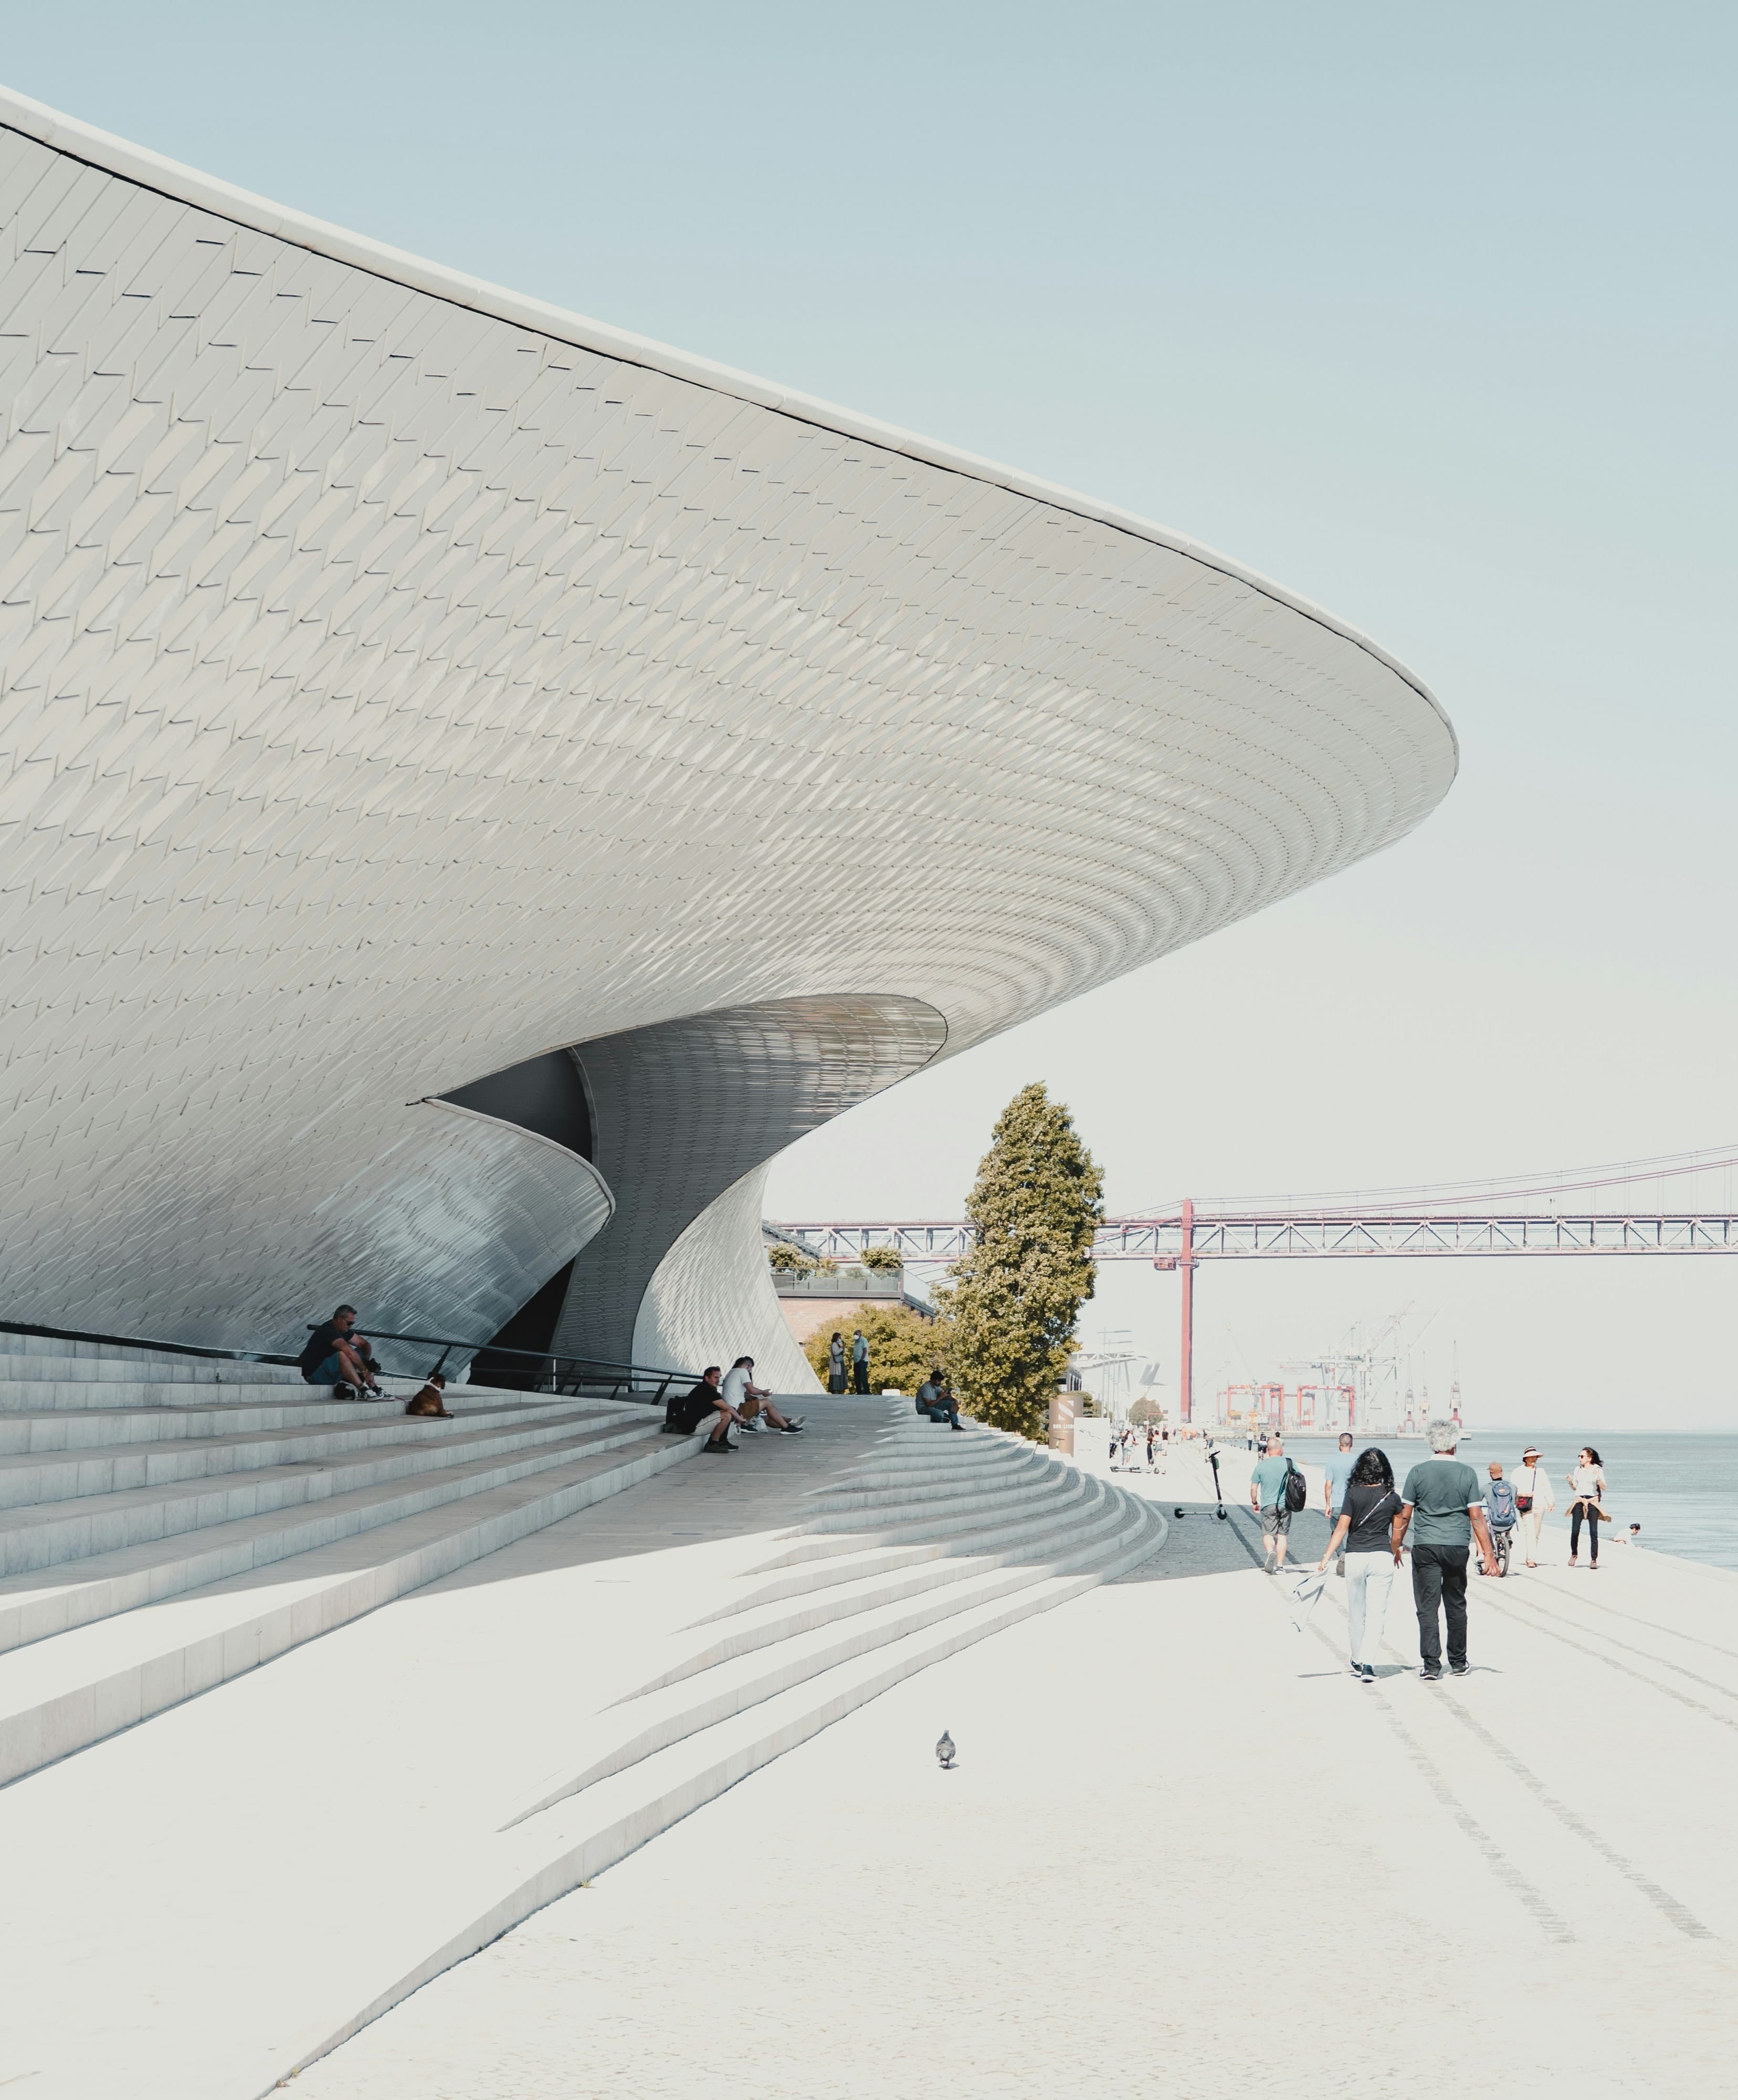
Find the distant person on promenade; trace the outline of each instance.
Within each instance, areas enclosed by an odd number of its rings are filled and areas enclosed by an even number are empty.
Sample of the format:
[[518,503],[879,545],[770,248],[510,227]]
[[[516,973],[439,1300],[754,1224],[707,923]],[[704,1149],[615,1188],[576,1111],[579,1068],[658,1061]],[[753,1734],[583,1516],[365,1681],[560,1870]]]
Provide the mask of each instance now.
[[1606,1514],[1601,1507],[1607,1487],[1599,1454],[1591,1447],[1582,1447],[1577,1466],[1566,1478],[1575,1498],[1571,1507],[1570,1568],[1577,1566],[1580,1537],[1584,1521],[1589,1534],[1590,1572],[1596,1572],[1599,1563],[1599,1524]]
[[1522,1463],[1512,1479],[1518,1518],[1518,1533],[1525,1547],[1525,1564],[1529,1568],[1537,1568],[1539,1538],[1545,1515],[1555,1510],[1555,1496],[1548,1475],[1540,1462],[1540,1454],[1536,1445],[1529,1445],[1524,1452]]
[[1352,1674],[1366,1684],[1375,1682],[1374,1661],[1401,1555],[1392,1536],[1392,1521],[1399,1504],[1390,1462],[1380,1448],[1369,1447],[1353,1461],[1335,1525],[1317,1569],[1325,1573],[1330,1558],[1337,1553],[1348,1580],[1347,1604],[1349,1657]]
[[1264,1572],[1274,1575],[1286,1563],[1292,1512],[1286,1502],[1286,1483],[1293,1467],[1284,1454],[1281,1438],[1277,1434],[1268,1436],[1264,1455],[1256,1460],[1251,1473],[1250,1493],[1251,1505],[1258,1513],[1262,1532],[1264,1558]]
[[[1326,1518],[1331,1534],[1343,1507],[1343,1497],[1356,1463],[1353,1454],[1353,1436],[1349,1431],[1340,1434],[1336,1451],[1325,1461],[1324,1500]],[[1336,1557],[1336,1573],[1343,1577],[1346,1573],[1345,1552],[1343,1549]]]
[[828,1349],[828,1390],[831,1394],[843,1395],[847,1390],[845,1348],[840,1333],[836,1330],[832,1335]]
[[1497,1572],[1480,1485],[1473,1469],[1454,1457],[1460,1432],[1455,1423],[1438,1419],[1428,1424],[1426,1434],[1434,1457],[1410,1468],[1402,1489],[1402,1507],[1392,1519],[1392,1544],[1396,1558],[1416,1520],[1411,1548],[1413,1588],[1419,1632],[1422,1677],[1427,1682],[1439,1681],[1442,1674],[1441,1617],[1446,1618],[1449,1666],[1454,1675],[1467,1674],[1467,1572],[1469,1546],[1476,1537],[1486,1576]]
[[854,1330],[851,1348],[851,1355],[854,1392],[862,1396],[869,1393],[869,1347],[860,1327]]

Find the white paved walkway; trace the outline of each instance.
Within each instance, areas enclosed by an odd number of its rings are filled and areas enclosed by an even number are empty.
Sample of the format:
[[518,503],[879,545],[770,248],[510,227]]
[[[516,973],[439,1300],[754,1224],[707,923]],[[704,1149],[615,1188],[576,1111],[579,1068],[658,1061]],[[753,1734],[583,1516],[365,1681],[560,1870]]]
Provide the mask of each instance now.
[[[1312,2093],[1363,2100],[1511,2089],[1529,2100],[1716,2094],[1731,2089],[1738,1940],[1738,1795],[1728,1783],[1738,1740],[1738,1577],[1617,1550],[1597,1577],[1557,1568],[1473,1589],[1472,1676],[1427,1688],[1413,1675],[1409,1595],[1397,1590],[1388,1625],[1393,1656],[1374,1691],[1343,1672],[1343,1616],[1333,1582],[1309,1627],[1295,1630],[1285,1586],[1252,1570],[1242,1518],[1224,1525],[1195,1511],[1152,1567],[927,1671],[798,1749],[410,2000],[295,2081],[314,2100],[835,2100]],[[942,1775],[930,1749],[944,1725],[960,1745],[959,1769]]]

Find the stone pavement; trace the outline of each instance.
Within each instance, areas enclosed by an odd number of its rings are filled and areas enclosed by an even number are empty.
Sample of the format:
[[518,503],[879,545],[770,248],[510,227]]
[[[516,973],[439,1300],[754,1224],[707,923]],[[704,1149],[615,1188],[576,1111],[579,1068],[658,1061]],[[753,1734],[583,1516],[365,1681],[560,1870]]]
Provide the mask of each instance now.
[[[1409,1590],[1396,1587],[1380,1684],[1364,1689],[1345,1672],[1343,1610],[1334,1581],[1300,1631],[1286,1582],[1254,1571],[1255,1529],[1242,1513],[1221,1524],[1197,1505],[1150,1567],[906,1681],[423,1990],[296,2080],[315,2100],[871,2100],[1083,2099],[1160,2091],[1196,2100],[1297,2092],[1375,2100],[1511,2087],[1534,2098],[1709,2095],[1730,2089],[1738,1927],[1738,1798],[1728,1783],[1738,1723],[1738,1577],[1619,1548],[1596,1577],[1566,1569],[1563,1528],[1546,1531],[1554,1566],[1471,1589],[1473,1674],[1432,1687],[1418,1681]],[[945,1726],[959,1745],[959,1769],[941,1773],[931,1747]]]

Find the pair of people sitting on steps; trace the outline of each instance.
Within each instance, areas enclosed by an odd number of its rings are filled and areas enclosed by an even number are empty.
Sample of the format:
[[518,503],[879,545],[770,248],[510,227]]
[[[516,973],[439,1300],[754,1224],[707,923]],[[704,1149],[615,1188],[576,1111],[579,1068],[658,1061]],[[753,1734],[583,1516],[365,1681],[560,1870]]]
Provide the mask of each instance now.
[[728,1436],[733,1424],[740,1432],[760,1433],[763,1418],[775,1431],[798,1434],[804,1426],[801,1417],[786,1417],[772,1402],[770,1390],[752,1383],[753,1357],[746,1356],[738,1358],[727,1374],[717,1365],[708,1367],[698,1385],[668,1403],[664,1427],[667,1433],[690,1435],[706,1421],[708,1413],[715,1417],[713,1429],[704,1449],[710,1454],[727,1454],[737,1449]]

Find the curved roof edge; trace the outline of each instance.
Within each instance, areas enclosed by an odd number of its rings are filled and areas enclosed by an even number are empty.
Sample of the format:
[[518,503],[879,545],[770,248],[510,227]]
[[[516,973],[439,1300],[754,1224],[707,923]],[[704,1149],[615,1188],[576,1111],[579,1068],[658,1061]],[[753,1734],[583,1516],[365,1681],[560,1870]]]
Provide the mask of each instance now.
[[1149,540],[1236,579],[1364,649],[1419,694],[1436,714],[1449,736],[1458,770],[1460,745],[1452,722],[1436,696],[1415,673],[1358,629],[1233,558],[1139,515],[899,428],[455,271],[272,202],[88,125],[0,85],[0,128],[14,130],[67,155],[190,205],[442,300],[628,364],[641,366],[973,479]]

